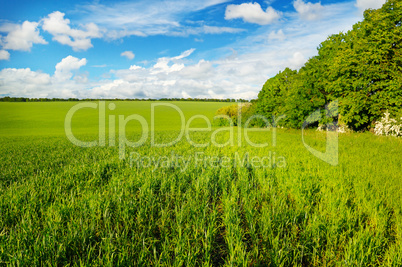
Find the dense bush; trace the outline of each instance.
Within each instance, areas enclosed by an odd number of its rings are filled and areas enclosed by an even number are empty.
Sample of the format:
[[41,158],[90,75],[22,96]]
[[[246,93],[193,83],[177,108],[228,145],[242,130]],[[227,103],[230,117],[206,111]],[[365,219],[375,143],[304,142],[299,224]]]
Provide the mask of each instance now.
[[248,111],[251,105],[250,103],[237,103],[239,104],[234,104],[230,106],[226,106],[221,108],[216,112],[215,121],[215,125],[220,126],[239,126],[239,124],[243,124],[244,122],[243,118],[242,118],[244,114],[250,114]]

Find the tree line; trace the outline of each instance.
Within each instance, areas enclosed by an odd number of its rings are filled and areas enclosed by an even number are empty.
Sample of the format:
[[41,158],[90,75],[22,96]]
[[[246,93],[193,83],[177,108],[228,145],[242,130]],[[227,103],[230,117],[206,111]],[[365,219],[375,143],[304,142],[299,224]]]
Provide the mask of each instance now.
[[[348,126],[352,130],[367,130],[388,110],[392,115],[401,117],[402,113],[402,26],[402,0],[389,0],[378,10],[369,9],[364,12],[364,20],[353,25],[353,29],[345,33],[334,34],[321,43],[317,49],[318,55],[310,58],[299,71],[287,68],[265,82],[255,103],[251,108],[254,114],[259,114],[269,118],[286,114],[285,118],[278,122],[279,126],[297,128],[301,127],[307,116],[318,109],[324,110],[325,106],[332,101],[338,100],[339,108],[339,116],[332,118],[340,124]],[[322,119],[319,123],[326,123]]]
[[11,97],[8,96],[0,98],[0,102],[45,102],[68,101],[188,101],[211,102],[249,102],[249,100],[243,99],[233,99],[229,98],[225,99],[201,98],[170,98],[150,99],[152,98],[144,99],[135,98],[131,99],[121,99],[117,98],[111,99],[87,98],[83,99],[73,98],[37,98],[15,97]]

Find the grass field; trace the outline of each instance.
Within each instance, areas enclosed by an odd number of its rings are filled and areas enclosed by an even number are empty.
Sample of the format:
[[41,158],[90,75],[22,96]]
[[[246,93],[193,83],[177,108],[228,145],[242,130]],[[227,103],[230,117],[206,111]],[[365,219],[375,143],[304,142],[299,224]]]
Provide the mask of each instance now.
[[[203,147],[195,147],[184,137],[177,143],[168,147],[152,147],[150,137],[139,147],[126,147],[124,160],[119,156],[119,115],[139,114],[151,125],[151,102],[116,102],[113,111],[106,102],[106,129],[110,128],[110,115],[115,119],[117,144],[111,146],[107,130],[105,146],[81,147],[73,145],[66,137],[64,127],[65,117],[69,109],[79,102],[57,103],[0,103],[0,264],[41,265],[151,265],[198,266],[202,265],[313,266],[402,266],[402,139],[375,136],[370,133],[348,133],[339,135],[339,165],[332,166],[316,158],[303,146],[300,130],[276,129],[276,145],[272,142],[273,130],[268,129],[249,133],[250,139],[255,143],[268,143],[268,147],[260,148],[254,147],[246,140],[242,129],[233,128],[234,145],[221,147],[211,144],[214,131],[223,129],[212,126],[211,131],[194,131],[189,134],[193,142],[210,144]],[[180,129],[180,116],[171,107],[155,107],[154,133],[157,140],[167,142],[176,138]],[[85,108],[76,112],[72,120],[72,130],[76,137],[83,140],[98,140],[98,109]],[[173,102],[183,111],[186,122],[194,115],[204,115],[211,121],[217,109],[229,103]],[[325,133],[310,130],[305,133],[308,144],[321,151],[325,148]],[[126,124],[125,134],[129,140],[140,140],[142,127],[134,120]],[[222,144],[229,140],[231,133],[227,130],[216,134],[217,141]],[[206,119],[196,118],[189,126],[196,128],[206,128]]]

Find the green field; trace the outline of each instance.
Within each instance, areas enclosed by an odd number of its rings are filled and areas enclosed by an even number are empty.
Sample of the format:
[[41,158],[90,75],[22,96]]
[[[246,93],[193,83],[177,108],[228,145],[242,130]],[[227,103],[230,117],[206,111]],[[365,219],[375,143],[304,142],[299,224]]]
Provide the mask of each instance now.
[[[70,108],[81,102],[23,103],[0,103],[0,264],[25,265],[100,265],[104,266],[151,265],[197,266],[203,265],[302,266],[402,266],[402,139],[377,136],[370,133],[348,133],[339,135],[339,165],[332,166],[316,158],[303,146],[300,130],[268,129],[248,133],[250,140],[255,143],[269,143],[265,148],[256,148],[247,141],[243,130],[233,126],[233,143],[222,147],[211,144],[213,136],[220,145],[230,139],[230,129],[212,126],[210,131],[193,131],[188,135],[192,142],[208,144],[203,147],[192,146],[186,137],[169,147],[152,147],[150,136],[138,147],[126,147],[123,160],[121,156],[119,116],[140,115],[151,125],[151,102],[130,102],[116,101],[114,110],[108,109],[110,102],[106,103],[105,123],[106,141],[105,146],[81,147],[73,145],[66,137],[64,127],[65,117]],[[154,133],[156,141],[165,143],[175,139],[180,131],[181,120],[178,112],[168,107],[155,107],[154,130],[149,129],[147,137]],[[85,108],[77,111],[72,119],[72,131],[76,138],[86,141],[98,140],[98,109]],[[204,115],[211,121],[217,109],[229,103],[187,102],[173,102],[183,111],[186,122],[194,115]],[[304,138],[309,145],[321,151],[325,150],[325,133],[307,130]],[[125,136],[133,142],[140,140],[143,127],[134,119],[125,125]],[[207,128],[205,119],[198,118],[189,123],[192,128]],[[115,119],[115,144],[110,143],[111,118]]]

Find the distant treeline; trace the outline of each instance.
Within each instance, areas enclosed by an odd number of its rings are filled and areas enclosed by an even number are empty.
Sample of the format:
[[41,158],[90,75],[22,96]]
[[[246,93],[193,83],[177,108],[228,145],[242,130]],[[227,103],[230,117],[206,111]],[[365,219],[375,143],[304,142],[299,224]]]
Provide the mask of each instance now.
[[[270,118],[286,115],[277,125],[292,128],[300,128],[308,116],[318,109],[322,110],[320,125],[336,120],[354,130],[368,130],[387,110],[395,117],[402,117],[402,0],[387,0],[383,7],[377,10],[369,9],[364,12],[364,20],[353,25],[353,29],[345,33],[334,34],[318,46],[318,55],[310,58],[299,71],[286,68],[275,76],[267,80],[258,96],[256,104],[251,107],[254,113]],[[339,117],[328,118],[328,114],[323,112],[325,106],[336,99],[339,104]]]
[[10,97],[6,97],[0,98],[0,102],[46,102],[69,101],[190,101],[213,102],[249,102],[249,100],[241,99],[231,99],[227,98],[227,99],[192,98],[171,98],[151,99],[137,99],[139,98],[131,99],[120,99],[116,98],[112,99],[93,99],[88,98],[84,99],[72,98],[65,98],[67,99],[59,98],[36,98],[14,97]]

